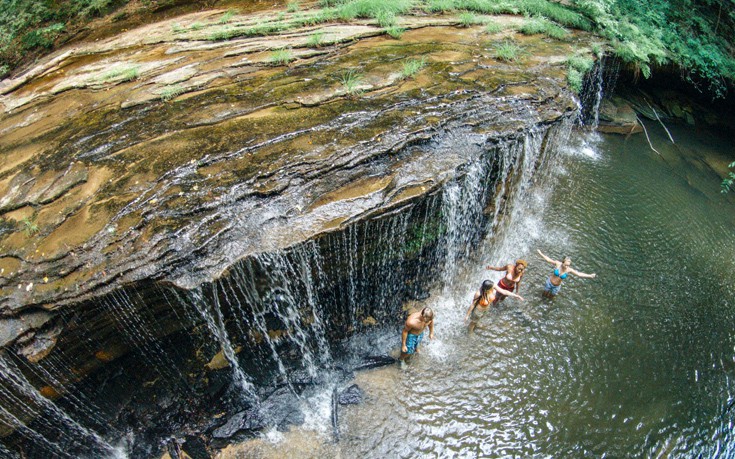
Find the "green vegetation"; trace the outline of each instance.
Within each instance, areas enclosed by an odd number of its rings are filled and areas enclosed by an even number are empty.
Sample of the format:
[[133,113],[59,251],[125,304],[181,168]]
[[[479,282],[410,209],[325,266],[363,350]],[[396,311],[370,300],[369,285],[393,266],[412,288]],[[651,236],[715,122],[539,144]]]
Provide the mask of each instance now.
[[105,83],[113,81],[125,82],[134,80],[138,78],[140,73],[140,69],[139,66],[126,66],[122,67],[116,68],[105,73],[97,80],[101,83]]
[[376,19],[390,15],[394,16],[407,13],[413,8],[414,4],[413,0],[352,0],[342,3],[338,6],[337,15],[341,20],[348,20],[356,18]]
[[566,29],[543,17],[534,17],[526,20],[518,29],[521,33],[528,35],[541,34],[560,40],[566,39],[569,35],[569,33]]
[[308,47],[318,47],[322,45],[323,43],[324,36],[324,32],[315,32],[309,36],[306,43]]
[[287,49],[280,49],[275,51],[269,56],[268,60],[271,64],[278,65],[284,65],[290,62],[295,59],[291,50]]
[[359,82],[360,84],[362,78],[360,74],[357,70],[352,69],[348,69],[341,73],[339,80],[348,95],[356,95],[361,92],[358,88]]
[[594,65],[594,61],[590,58],[585,56],[572,56],[567,59],[567,80],[571,89],[577,93],[581,92],[583,88],[584,75],[591,70]]
[[[319,0],[319,8],[289,19],[281,12],[279,22],[268,22],[248,28],[224,28],[210,33],[210,40],[225,40],[236,37],[274,34],[295,27],[320,24],[328,21],[361,18],[374,20],[394,38],[399,38],[405,30],[398,27],[399,15],[428,13],[458,13],[461,25],[468,26],[477,23],[476,14],[521,14],[530,18],[518,29],[525,34],[540,33],[558,39],[565,39],[569,34],[566,27],[592,31],[603,38],[604,48],[635,67],[644,77],[650,76],[654,64],[675,64],[681,67],[684,75],[695,87],[709,90],[714,96],[724,96],[727,87],[735,81],[735,0],[570,0],[563,2],[555,0]],[[26,61],[59,45],[84,27],[95,16],[111,14],[113,19],[126,17],[126,11],[114,11],[130,2],[126,0],[4,0],[0,9],[0,75],[6,74],[21,62]],[[144,0],[134,5],[140,10],[154,11],[166,1]],[[222,26],[228,24],[237,11],[228,9],[217,21]],[[295,13],[302,7],[297,0],[290,0],[286,7],[288,12]],[[497,24],[489,23],[487,33],[497,33],[503,29]],[[187,29],[194,32],[205,27],[202,23],[194,23]],[[176,35],[187,30],[176,23],[171,29]],[[599,55],[600,47],[593,52]]]
[[39,232],[40,230],[37,224],[27,216],[20,221],[23,227],[23,231],[28,238],[35,234]]
[[507,62],[513,62],[518,60],[523,52],[523,48],[511,41],[506,41],[495,45],[494,57],[499,60]]
[[459,15],[459,24],[463,27],[470,27],[470,26],[482,23],[482,20],[478,16],[470,12],[466,12]]
[[179,85],[175,84],[171,85],[165,87],[162,91],[160,96],[162,101],[167,102],[173,100],[184,92],[184,88]]
[[234,15],[235,17],[236,11],[231,9],[227,11],[223,14],[223,16],[219,19],[218,23],[221,24],[228,24]]
[[[727,193],[727,192],[735,189],[735,173],[730,170],[727,177],[723,180],[721,185],[722,189],[722,193]],[[731,169],[735,168],[735,162],[732,162],[727,166]]]
[[393,26],[385,29],[387,34],[393,38],[396,39],[400,39],[407,29],[395,26]]
[[401,74],[401,79],[406,79],[410,78],[414,76],[421,70],[426,66],[426,58],[419,59],[410,59],[404,63],[403,68]]
[[503,25],[494,21],[490,21],[486,23],[485,31],[489,34],[493,34],[498,33],[504,30],[505,28]]

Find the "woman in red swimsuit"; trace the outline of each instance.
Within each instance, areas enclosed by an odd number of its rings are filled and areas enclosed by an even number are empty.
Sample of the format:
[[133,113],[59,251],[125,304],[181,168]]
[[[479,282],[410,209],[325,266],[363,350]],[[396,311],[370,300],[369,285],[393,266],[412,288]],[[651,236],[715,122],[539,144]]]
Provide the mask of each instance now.
[[485,280],[482,284],[480,290],[474,294],[472,303],[466,314],[465,323],[468,324],[468,330],[469,334],[473,333],[474,329],[481,318],[488,312],[490,304],[494,304],[499,295],[512,296],[522,301],[522,297],[500,287],[490,280]]
[[[514,265],[510,264],[499,267],[495,267],[488,265],[485,269],[497,271],[503,271],[507,274],[498,282],[498,286],[503,289],[511,292],[515,291],[517,293],[519,289],[520,282],[524,274],[527,267],[527,262],[522,259],[517,259]],[[498,294],[493,303],[495,305],[504,300],[508,295]]]

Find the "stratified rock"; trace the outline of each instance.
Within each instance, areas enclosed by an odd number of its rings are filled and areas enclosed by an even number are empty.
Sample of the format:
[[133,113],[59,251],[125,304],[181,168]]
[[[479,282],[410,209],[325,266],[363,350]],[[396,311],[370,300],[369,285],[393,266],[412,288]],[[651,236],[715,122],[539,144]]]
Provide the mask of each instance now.
[[363,393],[357,384],[353,384],[346,389],[341,392],[339,396],[339,405],[345,405],[360,404],[362,401]]
[[635,112],[631,106],[624,100],[618,97],[614,97],[611,99],[604,99],[600,107],[598,131],[606,133],[624,134],[625,135],[633,133],[642,132],[642,128],[639,123]]
[[47,322],[53,318],[53,314],[45,311],[34,311],[27,312],[15,317],[0,317],[0,348],[4,347],[13,342],[20,336],[25,334],[30,331],[38,329],[44,326]]

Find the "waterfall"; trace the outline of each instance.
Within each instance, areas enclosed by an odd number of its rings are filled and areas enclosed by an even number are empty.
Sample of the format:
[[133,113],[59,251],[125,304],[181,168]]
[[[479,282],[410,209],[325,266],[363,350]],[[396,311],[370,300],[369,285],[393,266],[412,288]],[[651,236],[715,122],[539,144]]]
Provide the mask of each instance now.
[[[261,404],[265,387],[287,387],[300,398],[305,384],[336,384],[328,375],[346,359],[344,340],[375,326],[390,331],[399,324],[406,301],[426,298],[430,292],[449,288],[460,270],[474,260],[484,237],[503,230],[504,213],[518,211],[512,204],[537,176],[536,171],[551,159],[543,153],[569,134],[570,122],[558,127],[540,126],[501,141],[488,142],[487,137],[465,128],[443,133],[438,139],[416,147],[432,152],[438,159],[452,157],[457,170],[437,178],[435,186],[423,195],[299,244],[279,250],[253,255],[237,262],[215,280],[188,292],[172,286],[157,286],[150,295],[192,336],[203,341],[203,362],[212,357],[212,351],[221,351],[230,367],[216,374],[231,375],[232,387],[245,407]],[[39,394],[21,372],[4,360],[0,364],[4,374],[0,391],[3,402],[0,421],[28,442],[34,443],[52,456],[73,457],[66,452],[67,444],[90,456],[119,454],[99,434],[85,427]],[[112,293],[94,305],[107,314],[128,346],[144,362],[168,380],[176,382],[176,389],[199,396],[174,362],[171,346],[166,347],[160,337],[168,333],[146,303],[148,294],[132,287]],[[104,424],[91,404],[78,394],[67,392],[62,376],[72,368],[53,352],[48,358],[48,369],[24,364],[25,370],[56,389],[77,415],[97,425]],[[29,427],[27,418],[34,419],[46,430],[65,429],[59,441]],[[82,331],[80,345],[93,355],[100,349],[98,343]],[[20,401],[26,398],[34,402],[25,408]],[[110,435],[120,435],[112,428]]]
[[599,124],[599,112],[603,100],[608,94],[612,94],[618,77],[620,64],[617,58],[610,58],[602,55],[597,61],[590,72],[586,75],[580,98],[580,116],[579,120],[581,124],[595,130]]
[[[0,412],[0,420],[4,424],[16,428],[20,434],[51,455],[62,457],[76,457],[73,451],[96,455],[103,454],[109,457],[122,457],[120,452],[94,431],[83,426],[69,416],[55,404],[41,395],[18,369],[7,357],[0,355],[0,392],[5,402]],[[48,433],[44,435],[34,430],[6,408],[7,403],[14,405],[23,415],[35,421]],[[61,433],[60,437],[64,443],[60,444],[48,439],[51,432]]]

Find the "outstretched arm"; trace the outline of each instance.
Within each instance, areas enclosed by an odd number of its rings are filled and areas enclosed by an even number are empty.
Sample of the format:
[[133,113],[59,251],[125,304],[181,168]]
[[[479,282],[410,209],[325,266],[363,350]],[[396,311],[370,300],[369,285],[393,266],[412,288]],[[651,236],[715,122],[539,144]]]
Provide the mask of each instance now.
[[500,266],[502,267],[496,267],[489,265],[488,264],[486,268],[487,270],[502,271],[508,271],[510,265]]
[[594,278],[596,277],[596,273],[588,274],[572,269],[571,269],[568,271],[582,278]]
[[546,261],[549,263],[556,265],[560,265],[562,263],[560,262],[552,259],[543,254],[540,250],[537,249],[538,254]]
[[522,301],[524,300],[521,296],[504,289],[501,288],[496,285],[495,288],[496,291],[504,295],[513,297],[518,299]]

